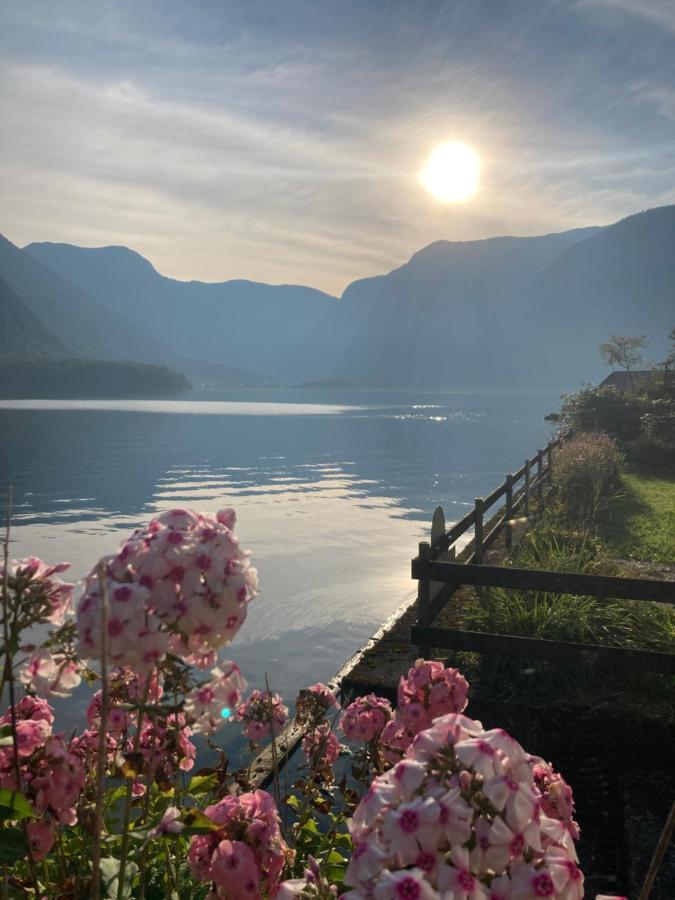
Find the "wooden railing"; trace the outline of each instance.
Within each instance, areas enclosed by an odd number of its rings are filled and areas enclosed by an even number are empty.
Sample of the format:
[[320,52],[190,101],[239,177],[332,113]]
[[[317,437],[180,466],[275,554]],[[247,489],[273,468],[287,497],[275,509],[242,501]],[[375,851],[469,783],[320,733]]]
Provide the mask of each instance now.
[[[508,474],[502,484],[485,497],[475,499],[473,509],[447,531],[442,507],[437,507],[433,517],[430,542],[420,542],[418,550],[418,559],[423,562],[452,561],[457,555],[458,541],[473,529],[473,536],[464,562],[475,564],[481,563],[485,552],[494,542],[500,533],[504,532],[506,548],[511,547],[513,533],[511,524],[517,515],[530,516],[531,500],[535,499],[540,510],[545,498],[544,488],[550,481],[556,449],[568,438],[569,434],[563,434],[551,441],[532,458],[526,459],[524,465],[515,472]],[[418,596],[419,626],[431,625],[460,584],[419,579]],[[503,503],[492,518],[487,514],[504,497]]]
[[[425,657],[431,648],[484,653],[500,653],[539,659],[574,661],[587,659],[589,655],[619,664],[661,673],[675,673],[675,654],[658,651],[534,638],[512,635],[467,631],[456,628],[434,627],[434,622],[445,606],[461,586],[489,587],[636,601],[650,601],[675,605],[675,582],[626,578],[482,565],[483,553],[501,531],[505,532],[507,549],[511,544],[511,522],[520,508],[527,516],[532,493],[537,496],[540,509],[545,500],[544,487],[550,479],[556,450],[567,435],[553,441],[487,497],[476,499],[474,509],[450,529],[446,530],[442,508],[437,508],[432,525],[431,541],[420,543],[418,557],[412,561],[412,578],[418,581],[418,621],[411,627],[411,640]],[[473,526],[475,536],[464,553],[462,562],[456,561],[456,541]],[[490,523],[488,534],[484,533],[485,512],[503,497],[505,503]],[[522,487],[516,486],[523,479]]]

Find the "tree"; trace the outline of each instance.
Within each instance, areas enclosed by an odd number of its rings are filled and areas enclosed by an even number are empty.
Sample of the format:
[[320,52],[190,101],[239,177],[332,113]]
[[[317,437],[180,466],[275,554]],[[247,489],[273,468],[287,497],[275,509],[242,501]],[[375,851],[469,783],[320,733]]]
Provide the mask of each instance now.
[[635,393],[635,384],[633,370],[642,363],[642,355],[639,350],[647,345],[647,339],[645,335],[633,337],[613,334],[608,342],[602,343],[599,349],[603,358],[609,366],[618,365],[628,373],[633,392]]

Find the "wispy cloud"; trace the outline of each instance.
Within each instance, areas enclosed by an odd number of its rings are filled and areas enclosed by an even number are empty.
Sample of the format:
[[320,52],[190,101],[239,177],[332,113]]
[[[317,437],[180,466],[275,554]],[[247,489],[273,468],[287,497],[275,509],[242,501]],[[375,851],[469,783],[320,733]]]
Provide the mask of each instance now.
[[[1,108],[0,185],[3,196],[2,230],[14,241],[62,240],[85,244],[124,243],[144,253],[167,275],[212,280],[233,277],[311,283],[337,293],[352,279],[392,268],[426,243],[440,238],[471,239],[499,233],[536,233],[610,221],[644,207],[674,200],[675,135],[669,79],[675,47],[675,36],[663,28],[658,39],[636,36],[630,20],[638,0],[523,0],[499,7],[481,2],[421,2],[412,15],[410,5],[346,2],[339,7],[294,0],[280,8],[268,3],[194,5],[63,0],[56,23],[48,5],[37,1],[4,11]],[[421,192],[416,175],[429,148],[446,137],[460,137],[475,145],[484,159],[483,186],[475,201],[464,206],[442,207]]]

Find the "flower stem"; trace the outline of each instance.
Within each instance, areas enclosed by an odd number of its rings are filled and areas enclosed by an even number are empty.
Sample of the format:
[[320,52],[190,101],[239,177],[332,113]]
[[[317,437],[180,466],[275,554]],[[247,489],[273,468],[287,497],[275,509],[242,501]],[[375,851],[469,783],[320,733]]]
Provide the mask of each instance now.
[[107,746],[107,724],[109,700],[108,667],[108,610],[107,573],[103,564],[98,564],[97,575],[101,597],[101,672],[102,684],[101,707],[101,718],[99,732],[95,798],[95,818],[93,838],[92,865],[92,894],[93,900],[100,900],[100,874],[101,842],[103,823],[103,800],[106,764]]
[[[119,880],[118,885],[117,900],[123,900],[124,882],[129,846],[129,830],[131,814],[131,806],[134,777],[128,777],[124,811],[121,852],[120,857]],[[147,702],[153,670],[147,676],[138,717],[137,729],[134,741],[134,752],[137,752],[140,743],[141,733],[145,709]],[[146,789],[149,790],[149,784]]]

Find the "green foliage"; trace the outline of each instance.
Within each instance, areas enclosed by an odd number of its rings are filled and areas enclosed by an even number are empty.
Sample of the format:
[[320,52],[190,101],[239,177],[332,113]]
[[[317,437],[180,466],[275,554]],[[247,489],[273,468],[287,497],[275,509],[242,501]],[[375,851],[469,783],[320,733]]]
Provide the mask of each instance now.
[[621,443],[638,437],[641,432],[641,416],[642,410],[640,402],[634,395],[624,395],[613,387],[595,387],[588,385],[577,393],[563,395],[560,414],[563,422],[575,432],[585,432],[602,431]]
[[640,350],[647,345],[647,339],[645,335],[639,336],[627,336],[612,334],[609,341],[600,345],[600,353],[609,366],[618,365],[629,373],[635,391],[635,384],[632,379],[631,371],[642,363],[642,357]]
[[675,451],[675,399],[656,399],[647,403],[642,418],[643,431],[647,438],[658,447]]
[[7,789],[0,789],[0,820],[10,820],[17,821],[37,816],[28,800],[19,792]]
[[[657,603],[624,601],[556,594],[539,591],[512,591],[492,589],[463,604],[461,627],[469,630],[553,640],[675,652],[675,610]],[[560,705],[614,706],[619,698],[623,706],[675,720],[675,678],[643,673],[590,657],[582,664],[576,660],[569,664],[498,655],[469,656],[462,664],[492,700],[553,701]],[[617,564],[608,557],[603,542],[587,530],[566,530],[561,527],[555,510],[551,510],[537,528],[523,539],[513,562],[519,567],[602,574],[619,574]]]
[[555,455],[552,473],[552,480],[561,516],[568,522],[590,523],[596,518],[603,503],[617,486],[623,461],[622,456],[615,442],[605,434],[580,433],[564,444]]
[[5,828],[0,828],[0,864],[14,864],[25,858],[28,852],[28,845],[24,833],[21,829],[14,827]]
[[192,385],[184,375],[166,366],[120,361],[95,361],[82,359],[24,360],[0,356],[0,381],[2,395],[14,397],[42,397],[82,395],[105,395],[109,396],[151,392],[158,393],[189,389]]

